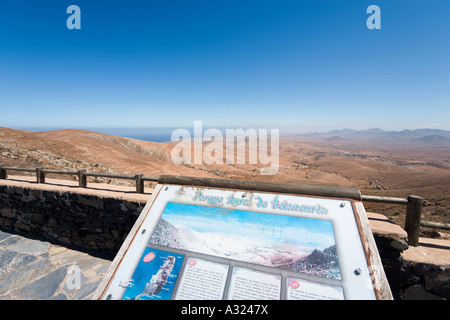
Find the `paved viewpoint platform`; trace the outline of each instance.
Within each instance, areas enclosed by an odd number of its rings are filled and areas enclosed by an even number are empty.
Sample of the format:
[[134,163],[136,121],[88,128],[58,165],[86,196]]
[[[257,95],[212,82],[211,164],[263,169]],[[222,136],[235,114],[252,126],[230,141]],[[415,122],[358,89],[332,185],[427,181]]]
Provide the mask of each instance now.
[[34,239],[0,230],[0,300],[79,300],[90,299],[110,265],[111,261],[92,256],[86,253],[73,250],[41,240]]

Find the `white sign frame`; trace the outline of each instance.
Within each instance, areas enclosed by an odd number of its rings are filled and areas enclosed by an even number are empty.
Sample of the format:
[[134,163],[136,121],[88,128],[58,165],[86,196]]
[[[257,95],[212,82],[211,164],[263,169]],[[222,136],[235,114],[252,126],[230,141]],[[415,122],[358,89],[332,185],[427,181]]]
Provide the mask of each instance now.
[[[138,262],[147,246],[149,239],[168,203],[178,203],[245,211],[321,220],[327,220],[332,222],[337,252],[339,259],[340,276],[339,280],[316,277],[299,273],[297,278],[322,285],[338,285],[342,288],[344,299],[357,300],[393,299],[370,228],[364,207],[361,202],[356,200],[304,195],[266,192],[259,192],[221,188],[179,185],[173,184],[158,184],[115,258],[104,279],[94,295],[93,299],[121,299],[127,287],[127,281],[131,279]],[[291,273],[278,270],[284,279],[296,277]],[[286,299],[286,280],[283,281],[281,299]],[[242,266],[239,261],[231,261],[231,265]],[[261,266],[260,270],[265,271],[270,270]],[[220,258],[216,258],[222,262],[227,261]],[[233,198],[242,201],[233,202]],[[167,248],[168,252],[173,249]]]

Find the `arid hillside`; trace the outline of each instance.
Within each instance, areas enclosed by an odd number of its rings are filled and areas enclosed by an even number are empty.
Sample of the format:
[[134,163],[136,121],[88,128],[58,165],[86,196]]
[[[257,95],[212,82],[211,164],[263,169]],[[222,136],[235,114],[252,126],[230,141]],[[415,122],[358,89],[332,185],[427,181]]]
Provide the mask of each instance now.
[[[90,172],[129,174],[142,173],[146,176],[158,176],[166,174],[209,177],[309,184],[320,184],[358,187],[362,194],[402,197],[412,194],[422,196],[425,200],[423,219],[449,223],[450,199],[450,138],[447,131],[429,132],[406,131],[389,133],[376,129],[361,131],[344,130],[317,135],[280,137],[279,169],[276,175],[261,175],[260,168],[270,165],[249,164],[248,153],[242,161],[247,164],[236,164],[239,157],[236,151],[234,164],[192,164],[175,165],[171,159],[171,151],[175,144],[150,142],[87,131],[70,129],[45,132],[31,132],[0,127],[0,164],[21,167],[32,167],[43,166],[47,168],[70,170],[84,169]],[[386,215],[401,225],[404,223],[405,206],[367,203],[366,208]],[[104,178],[95,178],[99,181],[110,183],[127,184],[126,180],[116,181]],[[254,148],[247,138],[247,151]],[[226,152],[224,147],[222,155],[224,160]],[[203,149],[207,148],[209,144],[204,142]],[[435,231],[425,230],[439,236]],[[75,179],[69,175],[66,179]]]

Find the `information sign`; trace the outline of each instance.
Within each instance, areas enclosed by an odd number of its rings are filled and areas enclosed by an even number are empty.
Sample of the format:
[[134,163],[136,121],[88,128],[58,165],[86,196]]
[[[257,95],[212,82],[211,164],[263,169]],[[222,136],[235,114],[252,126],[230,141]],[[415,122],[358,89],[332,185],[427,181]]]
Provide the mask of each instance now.
[[153,299],[263,300],[292,299],[388,299],[392,298],[362,203],[353,199],[270,192],[167,183],[158,185],[116,257],[104,280],[96,292],[95,298],[102,299],[148,300]]

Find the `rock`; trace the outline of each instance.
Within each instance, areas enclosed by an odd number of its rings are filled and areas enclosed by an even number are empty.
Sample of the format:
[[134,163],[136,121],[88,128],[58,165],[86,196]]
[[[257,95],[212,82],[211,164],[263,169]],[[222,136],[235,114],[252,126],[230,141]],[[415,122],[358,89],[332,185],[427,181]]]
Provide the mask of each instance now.
[[14,187],[15,193],[19,195],[22,195],[23,193],[23,189],[19,187]]
[[15,193],[14,191],[14,187],[12,186],[8,186],[4,189],[5,191],[5,192],[9,194],[13,194]]
[[412,268],[406,268],[404,275],[404,279],[403,281],[405,285],[409,286],[416,285],[420,283],[421,277],[414,273],[411,269]]
[[115,247],[115,243],[107,242],[106,243],[106,247],[111,250],[114,250],[116,246]]
[[22,254],[15,252],[10,251],[6,251],[3,255],[0,256],[0,276],[5,273],[7,273],[12,270],[17,270],[23,267],[36,260],[37,258],[36,256],[28,254]]
[[44,197],[44,201],[48,203],[52,203],[52,206],[54,202],[57,202],[57,197],[55,192],[51,191],[44,191],[46,190],[42,191],[42,196]]
[[440,270],[432,271],[425,273],[424,277],[425,283],[425,289],[428,291],[438,288],[446,284],[450,283],[450,269],[446,269],[448,270]]
[[420,285],[415,285],[406,289],[404,293],[404,300],[445,300],[445,299],[436,295],[429,293],[423,289]]
[[83,285],[73,298],[75,300],[80,300],[84,299],[96,290],[101,281],[100,280],[96,280],[96,281],[89,283]]
[[39,199],[43,200],[41,191],[40,190],[32,189],[30,191],[30,195],[35,199]]
[[429,265],[421,263],[414,263],[412,267],[413,270],[417,275],[422,276],[427,272],[430,270],[430,269]]
[[36,240],[31,241],[27,240],[23,240],[9,247],[8,246],[8,250],[15,252],[19,252],[23,253],[25,252],[37,255],[44,253],[49,247],[51,243],[47,242]]
[[31,218],[31,222],[34,224],[38,224],[42,225],[45,224],[45,217],[41,214],[33,214]]
[[25,224],[21,222],[16,222],[14,225],[14,227],[21,230],[21,231],[25,231],[29,232],[31,230],[30,226]]
[[4,272],[5,274],[10,267],[11,267],[11,264],[14,259],[18,254],[15,252],[6,251],[0,253],[0,277]]
[[14,217],[13,210],[11,208],[7,207],[6,208],[2,208],[0,212],[1,216],[8,218],[12,218]]
[[62,293],[59,293],[58,295],[51,299],[54,300],[68,300],[67,296]]
[[78,195],[78,201],[83,204],[87,206],[93,207],[97,209],[103,209],[104,207],[103,199],[101,198],[91,196],[83,195]]
[[450,283],[443,286],[433,290],[431,290],[432,293],[437,295],[440,296],[445,297],[448,301],[450,298]]
[[67,266],[63,266],[54,271],[47,275],[27,285],[19,292],[21,297],[28,299],[40,299],[47,300],[51,298],[59,287],[66,276],[67,272]]
[[410,247],[404,239],[395,239],[389,244],[395,249],[401,251],[407,250]]
[[120,233],[118,230],[111,229],[111,234],[114,235],[112,236],[116,238],[119,237]]
[[66,244],[67,245],[71,245],[71,239],[67,237],[59,237],[58,240],[62,243]]
[[0,288],[21,288],[46,274],[51,266],[50,262],[46,259],[37,259],[29,264],[23,265],[25,261],[14,266],[14,268],[8,268],[7,273],[0,283]]

